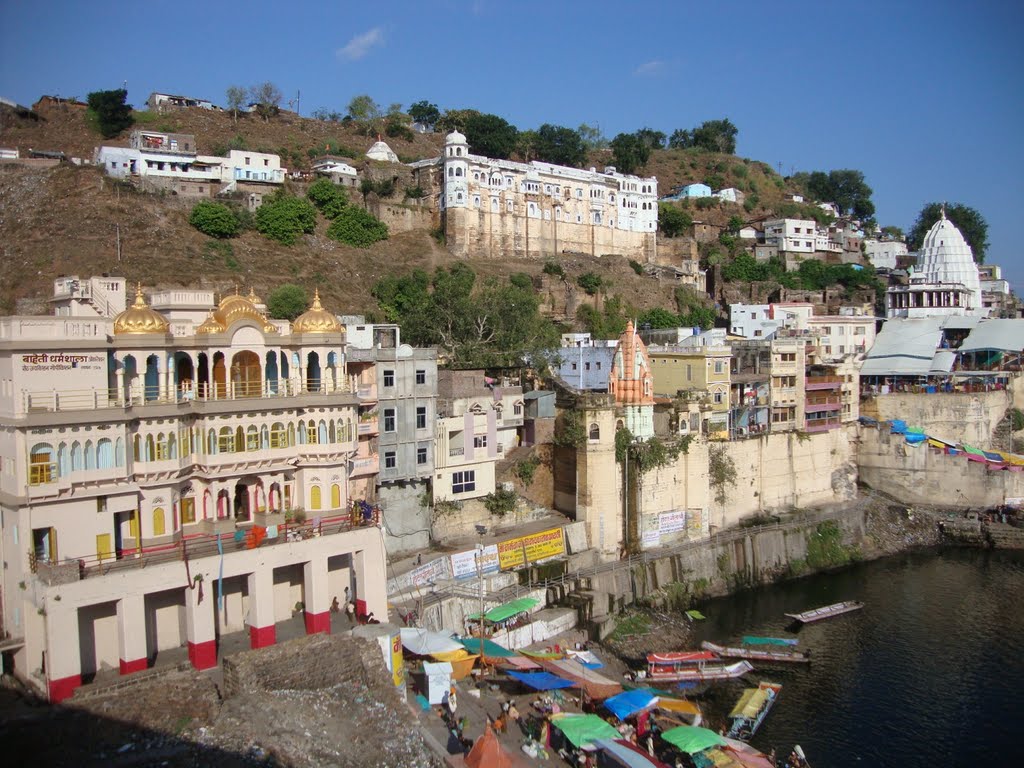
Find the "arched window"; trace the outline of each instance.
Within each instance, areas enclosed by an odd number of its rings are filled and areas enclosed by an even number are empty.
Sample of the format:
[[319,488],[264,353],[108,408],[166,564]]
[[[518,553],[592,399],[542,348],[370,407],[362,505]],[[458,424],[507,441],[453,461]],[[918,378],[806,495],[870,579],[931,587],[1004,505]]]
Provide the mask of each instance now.
[[260,444],[261,448],[265,449],[269,448],[269,430],[265,424],[261,426],[260,435]]
[[133,457],[135,461],[142,461],[141,444],[141,435],[136,434],[133,439]]
[[168,434],[167,443],[167,459],[178,459],[178,448],[177,439],[174,433],[172,432]]
[[260,439],[258,430],[255,425],[250,425],[246,431],[246,451],[255,451],[259,449],[260,445]]
[[331,509],[341,509],[341,490],[339,484],[332,484],[331,489]]
[[118,437],[115,446],[114,456],[115,466],[120,467],[125,467],[125,447],[123,438]]
[[337,435],[336,428],[334,420],[331,420],[329,424],[329,443],[333,444],[337,442]]
[[57,477],[56,464],[54,460],[54,450],[49,444],[37,444],[30,450],[29,473],[30,485],[38,485],[55,481]]
[[306,429],[305,423],[302,419],[298,423],[298,440],[299,444],[306,444],[308,435]]
[[96,458],[94,445],[91,440],[85,442],[84,454],[85,460],[85,470],[92,470],[96,469]]
[[83,470],[83,457],[81,444],[76,441],[72,443],[71,454],[71,467],[73,472]]
[[231,453],[236,450],[235,445],[234,432],[230,427],[226,426],[220,429],[218,439],[218,452],[223,453]]
[[270,432],[270,448],[283,448],[288,446],[288,439],[283,423],[277,422],[272,425]]
[[165,535],[165,517],[163,509],[158,507],[153,510],[153,533],[154,537]]
[[113,445],[110,439],[105,438],[98,441],[97,446],[97,467],[100,469],[108,469],[114,467]]
[[324,420],[320,420],[318,427],[318,438],[316,442],[320,444],[328,444],[328,434],[326,422]]
[[314,485],[310,491],[310,508],[313,510],[320,510],[322,506],[321,493],[321,489],[319,485]]
[[154,439],[153,435],[147,435],[145,442],[145,450],[144,461],[151,461],[155,460],[156,456]]
[[70,472],[68,445],[62,442],[59,446],[58,451],[57,465],[58,476],[65,476]]
[[216,455],[218,451],[218,442],[215,430],[211,428],[208,430],[207,437],[207,455]]
[[234,450],[237,452],[242,452],[246,450],[245,434],[244,433],[241,424],[235,430]]
[[288,439],[287,445],[292,446],[296,445],[296,432],[294,423],[289,423],[287,431]]
[[463,172],[461,168],[456,168],[456,177],[461,177],[463,176]]
[[448,171],[448,176],[450,177],[454,177],[454,168],[449,166]]
[[589,428],[588,437],[589,441],[598,441],[600,438],[600,429],[598,423],[592,423]]

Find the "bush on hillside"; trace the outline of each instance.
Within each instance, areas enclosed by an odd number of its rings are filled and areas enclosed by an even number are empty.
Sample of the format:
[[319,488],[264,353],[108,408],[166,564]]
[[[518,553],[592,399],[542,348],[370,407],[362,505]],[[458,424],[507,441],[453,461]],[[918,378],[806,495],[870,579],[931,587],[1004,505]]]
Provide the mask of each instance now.
[[565,273],[563,267],[555,261],[546,262],[542,270],[544,274],[561,277],[564,277]]
[[115,137],[134,123],[131,106],[126,103],[127,90],[123,89],[91,92],[87,97],[87,103],[89,108],[94,115],[102,136],[106,138]]
[[307,197],[328,219],[334,219],[339,215],[348,202],[347,194],[343,188],[326,178],[322,178],[314,182],[307,191]]
[[242,229],[240,221],[233,210],[226,205],[216,202],[204,200],[199,202],[193,207],[189,219],[189,224],[207,236],[218,238],[229,238],[236,237]]
[[599,291],[603,284],[602,278],[598,275],[592,272],[588,272],[581,275],[577,278],[578,285],[589,295],[594,295]]
[[267,302],[267,308],[271,317],[293,321],[306,310],[309,305],[309,299],[305,290],[300,286],[289,282],[280,286],[271,293]]
[[676,206],[666,203],[659,203],[658,228],[661,234],[669,239],[687,234],[693,224],[692,216]]
[[271,239],[286,245],[292,245],[300,234],[314,232],[316,217],[316,208],[308,201],[284,194],[275,194],[265,201],[256,213],[256,227],[259,232]]
[[385,224],[368,212],[360,208],[347,206],[338,215],[327,230],[328,237],[352,246],[365,248],[379,241],[386,240],[389,235],[388,229]]

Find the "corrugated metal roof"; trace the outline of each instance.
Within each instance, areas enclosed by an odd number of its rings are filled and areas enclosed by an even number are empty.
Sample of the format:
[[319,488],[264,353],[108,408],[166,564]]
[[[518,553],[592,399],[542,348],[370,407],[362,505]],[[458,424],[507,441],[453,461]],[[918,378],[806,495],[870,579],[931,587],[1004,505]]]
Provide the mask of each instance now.
[[960,347],[960,352],[967,352],[988,350],[1011,351],[1019,351],[1024,350],[1024,320],[1016,319],[990,319],[980,323],[971,332]]

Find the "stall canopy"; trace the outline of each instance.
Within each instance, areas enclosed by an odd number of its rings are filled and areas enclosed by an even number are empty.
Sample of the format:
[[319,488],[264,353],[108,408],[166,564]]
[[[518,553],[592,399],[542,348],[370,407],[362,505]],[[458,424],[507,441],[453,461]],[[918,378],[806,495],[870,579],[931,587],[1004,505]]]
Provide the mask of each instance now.
[[508,675],[514,679],[527,685],[539,691],[544,691],[573,687],[577,685],[573,681],[561,678],[548,672],[526,672],[508,671]]
[[618,768],[667,768],[665,764],[649,756],[624,740],[596,739],[591,744],[610,758],[609,764]]
[[512,651],[488,639],[484,639],[481,649],[481,642],[479,638],[462,638],[459,642],[468,650],[472,653],[477,653],[489,658],[510,658],[517,655]]
[[[489,610],[484,613],[484,618],[489,621],[494,622],[498,622],[503,621],[517,614],[525,612],[539,604],[539,599],[530,597],[518,599],[498,606]],[[479,619],[480,616],[479,612],[468,616],[469,619]]]
[[463,644],[453,639],[450,633],[431,631],[419,628],[400,628],[402,646],[411,653],[422,656],[465,650]]
[[596,739],[617,739],[620,735],[617,730],[607,722],[597,715],[588,714],[561,713],[551,716],[552,725],[561,731],[574,747],[579,748],[591,743]]
[[684,752],[691,755],[711,747],[724,744],[725,740],[713,731],[705,728],[684,725],[673,728],[661,734],[663,740]]
[[607,699],[603,702],[603,706],[619,719],[623,720],[658,703],[658,697],[647,691],[640,689],[634,689],[618,694]]
[[623,688],[619,683],[585,667],[574,659],[549,660],[541,659],[537,661],[544,669],[557,675],[574,681],[577,685],[585,690],[590,697],[596,700],[602,700],[622,692]]

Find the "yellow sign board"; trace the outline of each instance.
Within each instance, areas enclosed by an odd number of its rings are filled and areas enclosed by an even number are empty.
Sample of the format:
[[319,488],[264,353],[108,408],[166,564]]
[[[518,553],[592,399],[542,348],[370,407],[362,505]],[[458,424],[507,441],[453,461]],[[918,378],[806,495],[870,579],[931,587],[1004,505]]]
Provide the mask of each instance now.
[[526,562],[534,562],[566,553],[562,528],[554,528],[538,533],[497,543],[500,569],[504,570],[524,565],[524,556]]

